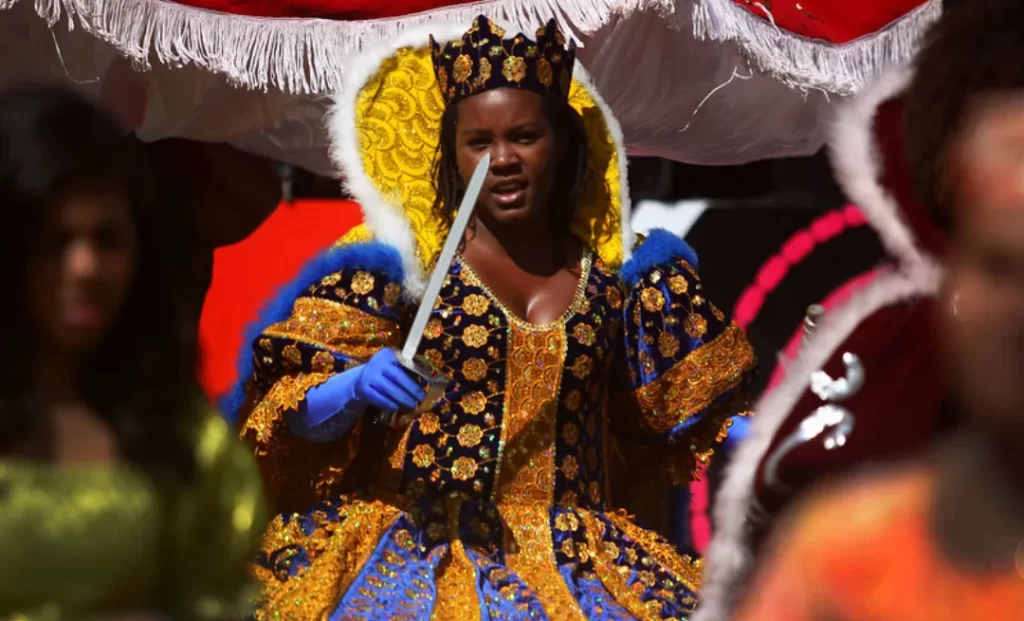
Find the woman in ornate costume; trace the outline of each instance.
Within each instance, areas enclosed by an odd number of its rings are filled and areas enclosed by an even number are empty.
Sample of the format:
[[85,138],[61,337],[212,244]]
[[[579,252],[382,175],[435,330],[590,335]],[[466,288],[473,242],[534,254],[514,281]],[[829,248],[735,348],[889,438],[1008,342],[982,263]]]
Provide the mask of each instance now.
[[0,262],[11,294],[2,308],[3,341],[9,352],[0,381],[0,618],[39,621],[97,618],[227,619],[247,612],[256,591],[246,570],[265,524],[258,469],[243,446],[201,397],[195,383],[195,335],[185,262],[138,152],[112,121],[77,96],[59,90],[33,89],[0,95],[0,202],[4,217]]
[[[692,251],[678,238],[657,231],[631,252],[624,156],[615,122],[590,85],[553,21],[532,40],[521,34],[507,39],[503,29],[481,16],[467,32],[411,34],[355,71],[353,92],[341,97],[332,120],[335,154],[364,210],[367,225],[311,264],[270,310],[243,372],[247,398],[240,411],[242,435],[252,443],[282,514],[271,525],[256,572],[263,582],[265,600],[259,618],[679,619],[695,607],[701,566],[615,508],[620,483],[655,516],[667,495],[647,495],[656,485],[688,478],[722,433],[756,361],[744,334],[703,296]],[[423,288],[423,269],[433,265],[471,174],[485,154],[492,158],[474,216],[436,302],[419,352],[447,380],[443,395],[411,416],[424,393],[400,366],[390,348],[400,344]],[[366,410],[401,410],[395,427],[374,423]]]

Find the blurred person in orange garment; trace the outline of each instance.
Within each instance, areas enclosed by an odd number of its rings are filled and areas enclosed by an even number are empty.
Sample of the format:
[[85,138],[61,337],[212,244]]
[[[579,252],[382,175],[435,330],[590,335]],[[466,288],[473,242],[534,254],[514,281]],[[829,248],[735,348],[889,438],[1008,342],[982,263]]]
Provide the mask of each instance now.
[[952,227],[942,316],[939,321],[944,358],[952,379],[953,405],[964,421],[964,427],[925,458],[890,472],[864,475],[811,498],[783,530],[738,619],[768,621],[899,619],[905,621],[947,619],[1024,620],[1024,201],[1024,93],[1000,93],[977,105],[949,153],[943,156]]

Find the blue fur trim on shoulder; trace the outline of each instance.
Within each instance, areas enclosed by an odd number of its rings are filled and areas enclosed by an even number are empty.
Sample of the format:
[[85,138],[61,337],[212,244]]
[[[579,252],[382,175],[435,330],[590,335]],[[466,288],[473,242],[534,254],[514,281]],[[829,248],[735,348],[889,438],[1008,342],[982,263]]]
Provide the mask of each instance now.
[[325,276],[344,269],[360,269],[374,272],[385,277],[391,282],[402,283],[404,279],[401,256],[395,247],[377,242],[367,242],[327,249],[305,263],[296,277],[279,288],[275,294],[263,308],[255,321],[249,324],[244,332],[242,345],[237,364],[238,375],[234,387],[219,400],[219,408],[224,417],[232,422],[236,422],[237,415],[246,398],[246,385],[253,374],[252,343],[268,326],[287,319],[290,315],[295,301],[308,287]]
[[621,268],[621,276],[629,287],[633,287],[657,266],[666,264],[675,259],[682,259],[691,265],[695,270],[699,270],[699,262],[697,254],[683,239],[664,229],[652,229],[641,245],[635,249],[630,260]]

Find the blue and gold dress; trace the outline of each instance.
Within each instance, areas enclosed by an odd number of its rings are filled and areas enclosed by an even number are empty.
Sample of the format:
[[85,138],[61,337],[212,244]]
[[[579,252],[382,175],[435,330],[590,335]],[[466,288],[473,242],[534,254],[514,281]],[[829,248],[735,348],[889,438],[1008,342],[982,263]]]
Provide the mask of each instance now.
[[335,121],[336,150],[363,205],[367,223],[309,265],[268,311],[243,369],[245,399],[235,402],[243,437],[251,442],[281,514],[269,528],[255,572],[265,587],[260,619],[682,619],[694,610],[701,564],[637,523],[621,507],[645,511],[664,501],[663,486],[689,479],[740,407],[742,389],[756,362],[744,333],[704,296],[691,250],[668,232],[656,232],[637,246],[622,224],[629,212],[623,158],[614,121],[577,66],[569,99],[585,120],[602,182],[578,212],[573,232],[587,245],[575,298],[563,316],[549,325],[533,325],[508,310],[463,260],[453,261],[419,351],[448,381],[443,398],[396,428],[375,424],[366,416],[342,434],[328,424],[312,430],[291,423],[304,407],[305,392],[380,350],[402,344],[426,270],[446,233],[429,215],[432,202],[429,173],[442,106],[425,40],[397,41],[397,49],[352,82],[362,86],[337,105],[356,117]]

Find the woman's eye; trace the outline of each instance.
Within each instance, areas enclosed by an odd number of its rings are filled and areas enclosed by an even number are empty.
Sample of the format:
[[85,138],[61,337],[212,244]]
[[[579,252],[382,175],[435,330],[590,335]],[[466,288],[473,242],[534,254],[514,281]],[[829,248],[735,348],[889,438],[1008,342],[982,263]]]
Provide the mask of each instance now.
[[535,134],[522,134],[516,138],[516,142],[520,144],[532,144],[537,141],[539,137]]

